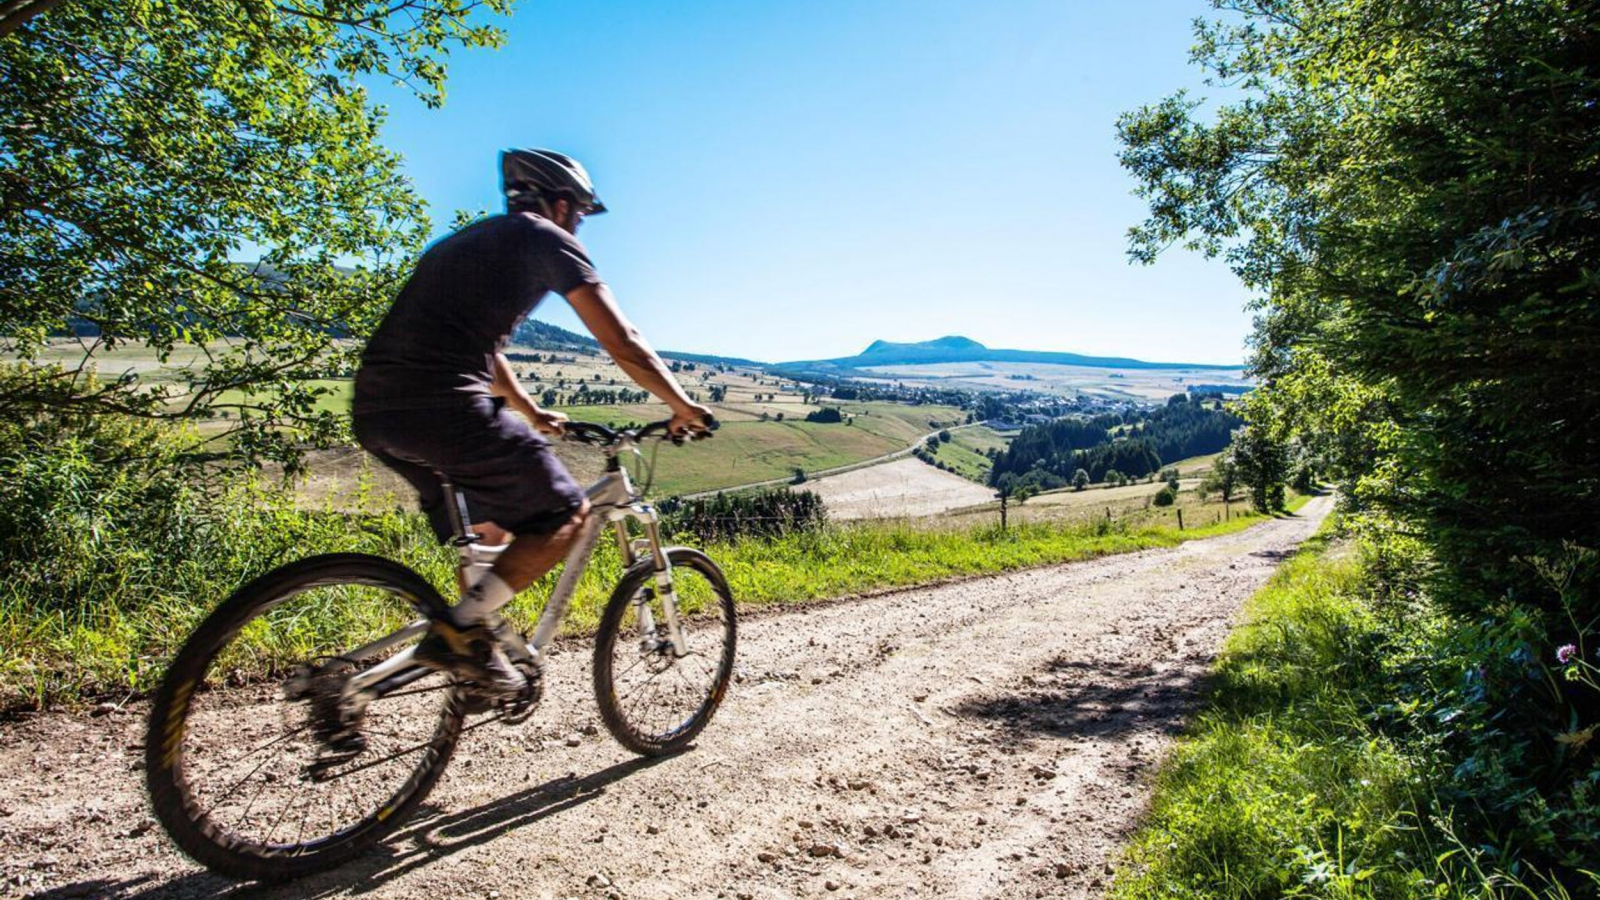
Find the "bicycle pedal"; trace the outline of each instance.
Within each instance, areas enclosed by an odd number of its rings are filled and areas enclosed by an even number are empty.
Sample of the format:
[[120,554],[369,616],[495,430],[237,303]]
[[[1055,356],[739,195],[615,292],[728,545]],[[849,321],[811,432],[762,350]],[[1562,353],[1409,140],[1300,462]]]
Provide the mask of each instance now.
[[527,679],[526,687],[516,698],[502,698],[498,704],[502,712],[500,719],[504,724],[519,724],[527,720],[538,706],[543,694],[542,667],[532,660],[514,660],[513,664]]
[[463,715],[476,715],[492,711],[499,703],[501,699],[478,688],[476,684],[469,682],[461,682],[456,685],[455,691],[460,710]]

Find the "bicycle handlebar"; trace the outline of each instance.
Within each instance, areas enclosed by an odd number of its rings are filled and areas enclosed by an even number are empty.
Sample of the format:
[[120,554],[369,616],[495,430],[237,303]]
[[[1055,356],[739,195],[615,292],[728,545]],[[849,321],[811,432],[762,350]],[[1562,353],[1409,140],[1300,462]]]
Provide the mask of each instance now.
[[690,440],[710,438],[719,425],[714,416],[707,415],[702,418],[703,431],[674,434],[669,431],[672,420],[663,420],[647,424],[636,429],[614,429],[593,423],[570,421],[564,423],[564,435],[566,439],[582,443],[609,446],[615,445],[625,440],[640,441],[646,438],[669,440],[678,446]]

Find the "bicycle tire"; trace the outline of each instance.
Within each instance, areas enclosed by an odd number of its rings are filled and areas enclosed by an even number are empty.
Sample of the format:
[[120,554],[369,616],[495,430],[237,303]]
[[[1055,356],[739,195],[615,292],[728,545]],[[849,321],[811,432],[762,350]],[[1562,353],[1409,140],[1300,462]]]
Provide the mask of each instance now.
[[[434,787],[455,749],[463,718],[462,702],[453,689],[441,691],[439,716],[419,760],[399,789],[350,827],[314,840],[279,844],[242,839],[211,818],[212,809],[202,809],[185,775],[185,734],[190,730],[196,697],[216,695],[221,706],[224,692],[209,690],[205,682],[212,660],[251,622],[261,620],[284,601],[320,587],[384,589],[413,606],[415,613],[433,618],[447,607],[437,591],[414,571],[388,560],[362,554],[328,554],[304,559],[273,570],[244,585],[201,622],[171,662],[152,702],[146,742],[146,780],[155,815],[181,850],[212,871],[232,878],[279,882],[329,868],[354,857],[401,826]],[[274,749],[270,758],[282,759],[282,752]]]
[[[721,624],[703,628],[704,635],[720,630],[719,654],[703,696],[689,715],[663,732],[645,732],[618,695],[614,664],[618,642],[622,639],[626,620],[640,592],[653,587],[654,567],[647,558],[626,571],[609,599],[599,624],[594,653],[593,677],[596,698],[603,722],[616,740],[631,751],[646,756],[669,755],[683,750],[707,725],[721,703],[731,680],[737,640],[737,624],[734,599],[722,572],[708,556],[691,548],[674,547],[664,550],[676,576],[687,571],[704,577],[714,597],[713,612]],[[703,624],[703,618],[691,621]]]

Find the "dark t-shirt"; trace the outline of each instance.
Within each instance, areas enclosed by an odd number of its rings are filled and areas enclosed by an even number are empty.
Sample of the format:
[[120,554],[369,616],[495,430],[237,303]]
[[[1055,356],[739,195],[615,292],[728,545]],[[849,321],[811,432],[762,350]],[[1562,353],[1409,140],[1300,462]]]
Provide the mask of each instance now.
[[516,325],[550,290],[565,294],[580,285],[600,281],[582,245],[572,235],[546,219],[530,213],[511,213],[487,218],[445,238],[428,249],[363,352],[362,365],[355,379],[354,410],[357,414],[385,410],[437,408],[464,404],[489,391],[494,354],[503,349]]

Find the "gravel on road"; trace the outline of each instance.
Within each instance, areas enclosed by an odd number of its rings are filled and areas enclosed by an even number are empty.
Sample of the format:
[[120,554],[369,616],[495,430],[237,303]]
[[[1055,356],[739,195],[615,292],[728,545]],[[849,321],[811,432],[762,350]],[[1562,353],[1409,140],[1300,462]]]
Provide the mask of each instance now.
[[1328,513],[1332,498],[1319,496],[1296,514],[1233,534],[1154,550],[770,613],[742,622],[736,685],[694,750],[662,761],[634,758],[595,728],[587,643],[564,644],[551,664],[545,706],[521,727],[493,725],[469,733],[421,814],[372,852],[334,871],[285,886],[240,886],[208,874],[175,851],[149,813],[140,769],[144,705],[100,711],[101,715],[39,714],[0,726],[0,862],[0,895],[48,898],[471,898],[1073,898],[1099,895],[1112,879],[1115,852],[1146,806],[1148,781],[1201,696],[1205,672],[1243,603]]

